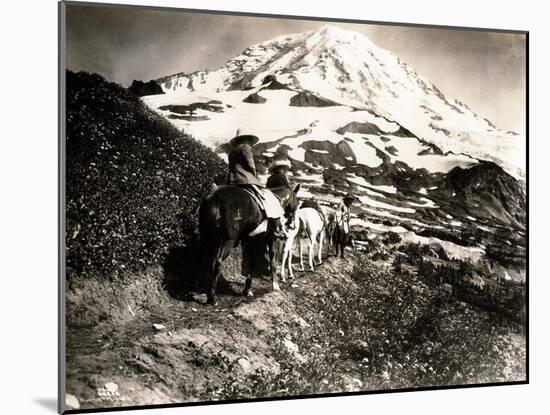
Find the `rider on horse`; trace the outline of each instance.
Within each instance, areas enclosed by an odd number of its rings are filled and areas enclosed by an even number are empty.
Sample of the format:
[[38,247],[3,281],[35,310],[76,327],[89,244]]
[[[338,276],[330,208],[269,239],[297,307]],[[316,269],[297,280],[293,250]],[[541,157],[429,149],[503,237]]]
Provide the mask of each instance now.
[[288,159],[281,156],[275,156],[272,161],[272,163],[269,168],[269,171],[271,174],[267,180],[266,187],[269,189],[276,188],[280,187],[291,188],[287,174],[291,166],[290,162]]
[[252,146],[256,144],[260,139],[256,136],[247,134],[245,135],[238,135],[229,141],[231,148],[228,156],[229,168],[229,184],[232,184],[244,187],[253,192],[263,204],[263,208],[268,219],[268,231],[274,238],[284,238],[285,234],[281,222],[284,212],[278,199],[270,190],[266,189],[258,179],[253,155]]

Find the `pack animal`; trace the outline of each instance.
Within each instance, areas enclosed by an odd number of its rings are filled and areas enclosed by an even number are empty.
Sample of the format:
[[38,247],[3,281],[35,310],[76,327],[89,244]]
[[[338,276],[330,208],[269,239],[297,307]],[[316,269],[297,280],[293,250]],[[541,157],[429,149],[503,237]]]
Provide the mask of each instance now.
[[[310,271],[314,271],[314,258],[316,255],[318,261],[316,265],[322,264],[322,250],[325,237],[325,220],[322,214],[315,208],[305,207],[307,208],[300,208],[297,213],[300,223],[300,228],[305,234],[308,245],[308,262]],[[303,250],[301,240],[299,246],[300,269],[304,271],[303,258]],[[317,252],[315,249],[317,246]]]
[[292,252],[296,239],[298,239],[299,247],[300,270],[304,271],[302,241],[300,236],[304,234],[308,244],[308,261],[310,271],[314,271],[314,257],[317,256],[318,264],[322,264],[322,249],[325,236],[324,227],[325,229],[325,220],[322,214],[316,208],[308,207],[301,207],[297,212],[295,218],[295,225],[293,230],[287,232],[287,238],[284,244],[281,271],[281,279],[286,281],[286,269],[290,278],[294,277],[292,265]]
[[[277,278],[278,266],[276,260],[277,247],[281,244],[281,240],[264,234],[262,238],[249,235],[266,220],[266,215],[253,197],[242,186],[228,185],[217,187],[202,203],[199,210],[200,249],[200,257],[201,261],[200,272],[206,287],[208,304],[216,304],[216,286],[220,275],[222,262],[229,256],[231,249],[241,242],[243,251],[243,274],[246,278],[243,295],[252,296],[252,278],[258,274],[255,259],[265,251],[265,243],[267,246],[273,290],[280,290]],[[285,220],[289,223],[293,223],[298,205],[296,194],[300,186],[293,190],[285,188],[271,189],[278,198],[285,212]]]

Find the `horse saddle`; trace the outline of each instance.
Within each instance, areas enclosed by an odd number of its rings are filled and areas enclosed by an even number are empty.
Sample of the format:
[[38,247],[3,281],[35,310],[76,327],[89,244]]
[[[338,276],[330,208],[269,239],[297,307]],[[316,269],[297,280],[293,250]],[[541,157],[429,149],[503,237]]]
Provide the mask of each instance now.
[[[260,208],[261,210],[265,212],[265,201],[260,195],[258,190],[251,186],[252,187],[243,187],[243,190],[248,193]],[[260,223],[253,231],[249,233],[249,236],[255,236],[259,234],[263,233],[267,231],[268,222],[266,218],[265,220]]]
[[325,225],[327,223],[325,214],[321,208],[318,203],[310,199],[306,199],[301,203],[300,208],[312,208],[316,210],[319,214],[322,220]]
[[247,192],[260,208],[264,211],[265,211],[265,205],[264,201],[261,197],[259,191],[258,191],[251,186],[249,186],[241,188],[246,192]]

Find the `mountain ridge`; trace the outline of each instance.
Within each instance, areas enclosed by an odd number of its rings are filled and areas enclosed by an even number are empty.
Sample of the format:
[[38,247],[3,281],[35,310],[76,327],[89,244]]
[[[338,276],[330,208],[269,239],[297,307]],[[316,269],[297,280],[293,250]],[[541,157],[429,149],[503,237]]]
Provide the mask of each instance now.
[[521,135],[496,128],[490,121],[475,114],[467,105],[456,99],[448,98],[434,85],[395,55],[377,46],[364,35],[331,26],[326,25],[314,31],[280,36],[251,46],[216,70],[196,71],[190,74],[181,73],[157,79],[164,92],[177,96],[189,91],[208,93],[235,90],[250,90],[260,87],[267,76],[275,77],[279,83],[298,90],[314,92],[320,98],[368,111],[396,122],[419,137],[447,151],[469,154],[473,157],[495,161],[516,177],[523,179],[525,175],[524,158],[525,151]]
[[291,161],[291,180],[302,185],[299,197],[303,199],[315,197],[323,204],[336,204],[347,191],[355,192],[360,199],[353,213],[354,228],[368,230],[369,238],[389,232],[401,233],[411,241],[425,241],[426,235],[464,245],[452,249],[477,259],[492,246],[503,242],[492,237],[504,226],[518,232],[516,240],[521,245],[526,216],[524,184],[521,170],[499,156],[512,154],[519,160],[522,153],[509,146],[512,135],[517,145],[522,137],[503,132],[472,112],[466,104],[446,96],[434,85],[397,57],[375,45],[362,35],[336,28],[325,27],[315,31],[282,36],[251,46],[217,70],[160,79],[160,84],[165,94],[142,97],[145,103],[176,126],[207,145],[223,158],[227,159],[227,142],[239,129],[258,136],[260,140],[253,150],[261,181],[267,180],[267,170],[274,156],[283,155]]

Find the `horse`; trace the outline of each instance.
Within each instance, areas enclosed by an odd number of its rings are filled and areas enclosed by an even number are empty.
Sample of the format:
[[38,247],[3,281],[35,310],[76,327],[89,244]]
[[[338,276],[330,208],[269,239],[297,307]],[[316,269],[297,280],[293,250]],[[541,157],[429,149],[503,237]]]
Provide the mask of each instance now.
[[[300,222],[300,227],[306,235],[308,242],[308,262],[310,271],[314,271],[315,243],[318,247],[317,254],[318,261],[318,265],[322,264],[322,250],[325,234],[324,230],[325,224],[325,220],[322,214],[317,209],[309,207],[298,209],[298,215]],[[300,240],[299,250],[300,264],[300,269],[304,270],[302,255],[302,244]]]
[[[286,281],[286,269],[288,269],[289,279],[294,279],[292,264],[292,252],[296,238],[299,237],[302,232],[306,234],[309,242],[308,249],[308,261],[310,266],[310,270],[314,272],[313,258],[315,255],[314,243],[318,243],[318,260],[320,265],[323,261],[321,256],[324,237],[323,228],[324,230],[324,220],[320,213],[314,208],[307,207],[298,209],[297,213],[295,216],[293,229],[287,230],[287,238],[283,247],[283,254],[281,266],[281,281]],[[303,259],[303,255],[301,239],[299,239],[299,247],[300,269],[304,271]]]
[[[302,204],[295,216],[295,222],[294,229],[287,231],[287,237],[283,249],[283,255],[281,267],[281,280],[286,282],[286,269],[288,269],[289,279],[294,277],[292,265],[292,252],[295,240],[301,231],[305,232],[309,241],[308,249],[310,269],[313,270],[313,258],[315,255],[314,244],[318,243],[318,263],[322,264],[322,252],[323,244],[326,240],[327,250],[327,257],[330,257],[330,247],[333,239],[333,235],[336,221],[336,212],[331,208],[324,206],[319,206],[322,212],[321,216],[318,210],[307,205]],[[302,246],[300,241],[299,251],[300,261],[300,269],[304,271]],[[321,221],[323,225],[321,228]]]
[[[267,217],[252,195],[242,187],[234,185],[224,185],[218,187],[208,196],[201,203],[199,211],[199,229],[200,233],[199,246],[203,272],[206,276],[207,304],[216,304],[216,287],[223,261],[229,256],[232,248],[241,242],[243,249],[243,274],[246,278],[243,295],[252,296],[251,284],[253,275],[257,272],[254,266],[254,256],[265,252],[265,244],[262,250],[255,249],[259,243],[258,238],[250,235],[255,230],[266,221]],[[299,189],[299,184],[294,190],[286,188],[269,189],[278,197],[284,210],[287,223],[294,221],[294,216],[298,206],[296,193]],[[281,243],[278,239],[265,237],[269,255],[269,261],[273,291],[280,290],[276,275],[277,269],[275,258],[277,246]]]

